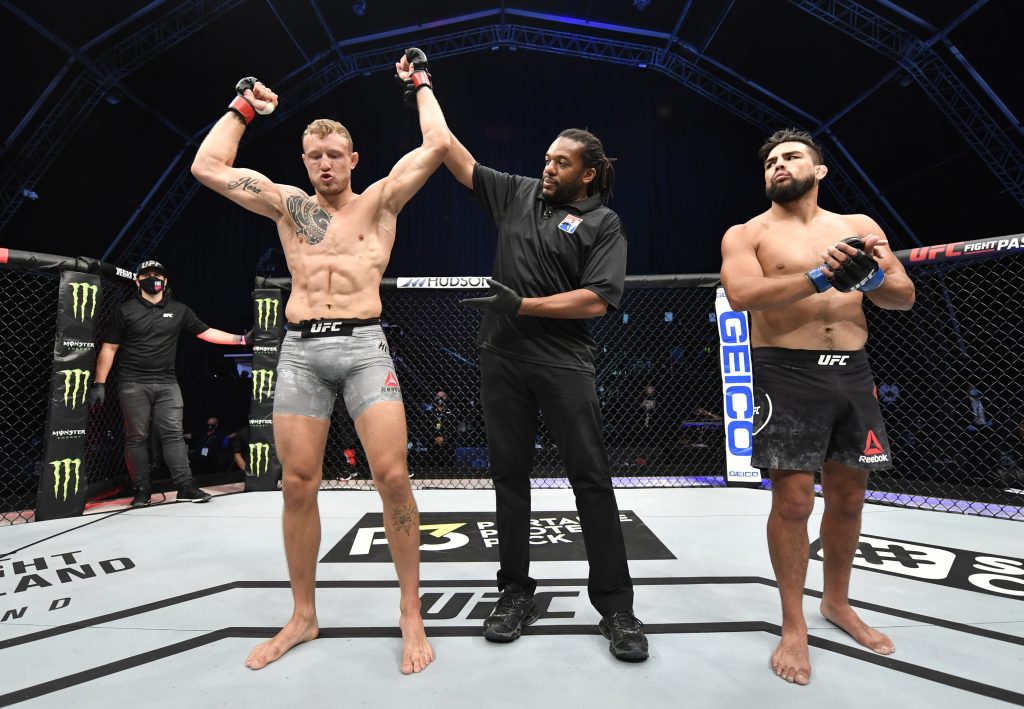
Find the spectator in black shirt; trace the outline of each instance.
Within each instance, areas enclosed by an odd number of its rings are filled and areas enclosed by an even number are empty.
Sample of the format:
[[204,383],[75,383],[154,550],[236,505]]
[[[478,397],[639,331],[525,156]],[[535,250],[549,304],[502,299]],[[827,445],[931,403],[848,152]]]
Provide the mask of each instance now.
[[118,393],[126,425],[125,458],[135,489],[132,507],[149,505],[150,491],[148,440],[153,426],[162,440],[164,458],[178,491],[177,500],[206,503],[211,496],[196,487],[190,468],[182,428],[183,402],[174,369],[178,338],[182,330],[208,342],[225,345],[245,345],[249,338],[211,328],[202,322],[189,307],[173,299],[166,290],[169,281],[164,266],[156,261],[144,261],[138,266],[136,279],[139,289],[137,295],[116,309],[105,334],[97,360],[95,383],[89,393],[89,404],[102,405],[105,400],[105,383],[117,354],[119,369]]
[[511,642],[540,615],[533,598],[536,581],[529,576],[530,479],[539,408],[557,445],[576,497],[590,567],[589,598],[602,616],[599,627],[616,659],[639,662],[648,658],[648,642],[633,612],[633,590],[602,431],[600,408],[594,382],[594,342],[589,333],[589,319],[618,306],[624,285],[627,244],[618,215],[605,206],[614,184],[614,169],[599,140],[586,130],[570,129],[562,132],[546,152],[542,179],[505,174],[480,165],[453,136],[445,162],[457,181],[469,188],[498,226],[497,254],[489,296],[463,302],[485,311],[478,341],[481,348],[481,397],[496,496],[500,562],[497,581],[502,595],[484,624],[484,636],[495,642]]
[[191,447],[192,472],[206,474],[225,471],[229,467],[229,462],[231,442],[228,435],[221,429],[219,419],[212,415],[206,420],[205,428],[194,435],[186,435],[186,439],[190,439]]

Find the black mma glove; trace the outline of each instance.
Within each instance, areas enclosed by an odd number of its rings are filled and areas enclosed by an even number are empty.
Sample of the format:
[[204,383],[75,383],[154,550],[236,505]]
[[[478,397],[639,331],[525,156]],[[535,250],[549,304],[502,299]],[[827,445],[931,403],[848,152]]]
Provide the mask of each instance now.
[[87,397],[87,403],[89,407],[103,406],[105,402],[105,383],[96,383],[94,382],[90,388]]
[[404,87],[403,100],[408,106],[414,109],[416,108],[416,92],[420,89],[426,87],[432,88],[431,76],[429,70],[427,58],[424,52],[417,48],[410,48],[405,51],[405,56],[413,67],[413,72],[408,79],[403,80],[396,74],[395,79]]
[[863,251],[864,242],[859,236],[845,238],[839,243],[845,243],[857,249],[857,253],[850,257],[833,276],[832,285],[839,291],[844,293],[853,290],[868,292],[877,288],[881,285],[884,279],[884,273],[873,257]]
[[[849,237],[839,242],[848,244],[857,249],[858,253],[852,256],[838,268],[833,269],[826,265],[814,269],[804,274],[819,293],[823,292],[833,287],[844,293],[854,289],[864,292],[873,290],[881,285],[884,279],[884,273],[878,266],[874,258],[863,251],[864,243],[860,237]],[[833,272],[832,278],[827,277],[823,272],[823,268]]]
[[517,314],[522,303],[523,298],[514,291],[498,281],[493,279],[488,279],[488,283],[491,289],[490,293],[485,297],[461,300],[460,305],[501,314],[508,314],[513,315]]
[[253,90],[255,84],[260,81],[256,78],[251,76],[240,79],[236,85],[236,97],[228,104],[228,109],[240,116],[247,126],[250,124],[258,112],[261,115],[267,115],[273,112],[274,108],[273,103],[268,102],[268,106],[261,111],[256,109],[254,104],[248,99],[244,97],[245,90]]

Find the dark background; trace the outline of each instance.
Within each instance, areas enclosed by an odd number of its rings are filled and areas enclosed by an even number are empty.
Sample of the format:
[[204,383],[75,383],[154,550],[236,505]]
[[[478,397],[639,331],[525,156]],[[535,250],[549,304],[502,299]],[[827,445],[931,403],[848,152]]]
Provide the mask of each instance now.
[[[896,248],[1020,233],[1024,210],[948,117],[895,61],[813,15],[805,6],[830,3],[777,0],[653,0],[641,11],[633,0],[368,2],[360,16],[350,0],[106,0],[99,2],[0,0],[0,60],[5,68],[0,167],[5,204],[24,188],[39,196],[22,200],[0,228],[0,246],[58,254],[100,257],[131,269],[131,249],[159,223],[168,223],[163,239],[144,253],[167,264],[175,293],[212,326],[238,332],[252,325],[250,292],[258,260],[279,245],[273,225],[205,189],[177,200],[173,187],[212,121],[220,116],[238,78],[254,74],[280,93],[281,108],[261,133],[251,127],[236,164],[260,170],[278,182],[308,187],[300,160],[300,131],[315,117],[337,118],[352,131],[361,160],[353,179],[357,191],[385,175],[399,157],[419,143],[416,116],[402,105],[390,71],[382,67],[329,87],[309,101],[299,88],[314,72],[370,49],[424,44],[437,36],[506,22],[593,38],[590,59],[536,51],[501,42],[430,61],[436,90],[452,131],[484,164],[507,171],[538,176],[545,149],[563,127],[586,127],[598,135],[617,162],[618,188],[611,206],[620,213],[629,237],[629,274],[716,272],[722,232],[767,208],[756,150],[768,133],[652,66],[610,63],[597,58],[603,43],[623,42],[668,49],[781,113],[790,124],[814,130],[856,102],[823,136],[828,162],[840,162],[868,198],[861,210],[887,224]],[[911,38],[925,41],[953,27],[932,49],[970,91],[970,103],[988,112],[1019,155],[1024,139],[1019,118],[1024,112],[1019,36],[1023,9],[1017,0],[865,0],[835,4],[868,13]],[[493,257],[493,228],[466,191],[442,168],[403,212],[388,276],[489,274]],[[195,418],[207,416],[218,397],[209,385],[226,348],[183,342],[181,373]],[[286,275],[279,253],[264,261]],[[833,193],[824,191],[823,206],[839,209]],[[173,32],[182,36],[158,51]]]

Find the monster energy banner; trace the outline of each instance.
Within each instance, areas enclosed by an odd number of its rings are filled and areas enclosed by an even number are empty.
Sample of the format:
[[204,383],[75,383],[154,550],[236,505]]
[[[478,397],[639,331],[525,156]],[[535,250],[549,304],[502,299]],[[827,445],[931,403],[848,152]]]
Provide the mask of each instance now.
[[42,520],[81,515],[84,510],[87,485],[87,472],[83,466],[88,413],[87,394],[92,381],[96,357],[94,333],[94,325],[101,295],[100,276],[65,270],[61,276],[58,298],[57,321],[48,416],[44,437],[44,454],[38,490],[35,519]]
[[252,368],[252,385],[249,422],[249,437],[245,487],[246,491],[276,490],[281,476],[281,467],[275,451],[272,421],[273,402],[276,383],[276,368],[284,332],[284,303],[281,290],[274,288],[257,288],[254,292],[254,334]]

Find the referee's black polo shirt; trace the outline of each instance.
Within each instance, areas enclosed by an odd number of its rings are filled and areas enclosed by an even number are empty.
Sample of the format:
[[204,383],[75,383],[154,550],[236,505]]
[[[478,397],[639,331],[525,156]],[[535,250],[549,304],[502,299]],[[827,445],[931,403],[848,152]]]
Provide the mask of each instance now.
[[175,380],[175,361],[178,338],[182,330],[194,336],[209,329],[188,306],[172,299],[167,294],[156,304],[145,301],[139,293],[133,298],[120,305],[114,312],[103,339],[105,343],[118,344],[118,370],[120,381],[147,383],[167,383]]
[[[497,254],[492,276],[524,297],[541,297],[585,288],[596,293],[613,309],[618,309],[624,285],[627,249],[626,237],[617,214],[602,204],[597,193],[581,201],[563,205],[550,205],[543,199],[541,179],[505,174],[476,163],[473,173],[474,196],[495,221],[498,229]],[[482,348],[513,358],[548,366],[564,367],[593,373],[595,343],[589,332],[589,319],[562,319],[498,314],[485,312],[478,340]]]

